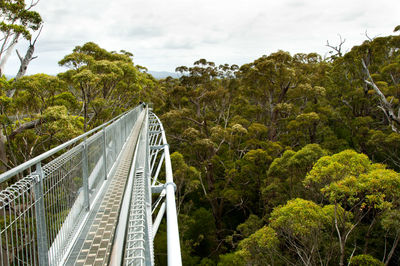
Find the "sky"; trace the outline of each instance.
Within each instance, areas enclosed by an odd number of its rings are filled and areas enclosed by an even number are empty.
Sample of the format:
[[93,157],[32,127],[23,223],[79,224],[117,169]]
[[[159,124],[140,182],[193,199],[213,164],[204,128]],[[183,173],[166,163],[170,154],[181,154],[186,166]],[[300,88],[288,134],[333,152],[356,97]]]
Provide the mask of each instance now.
[[[58,61],[71,52],[75,46],[91,41],[110,51],[126,50],[134,53],[134,62],[153,71],[165,71],[174,72],[177,66],[190,66],[201,57],[218,64],[235,64],[240,65],[252,62],[259,57],[281,50],[289,51],[291,54],[316,52],[324,56],[331,50],[326,45],[327,40],[333,45],[339,44],[339,35],[346,40],[343,46],[345,51],[356,45],[361,44],[366,38],[366,33],[371,37],[392,35],[394,27],[399,25],[400,4],[399,0],[271,0],[67,0],[41,0],[34,9],[41,14],[44,21],[44,27],[36,45],[35,56],[39,57],[32,61],[28,68],[27,74],[43,73],[54,74],[67,70],[58,66]],[[6,65],[5,74],[16,75],[19,65],[16,53]],[[21,40],[17,46],[21,54],[25,53],[28,43]]]

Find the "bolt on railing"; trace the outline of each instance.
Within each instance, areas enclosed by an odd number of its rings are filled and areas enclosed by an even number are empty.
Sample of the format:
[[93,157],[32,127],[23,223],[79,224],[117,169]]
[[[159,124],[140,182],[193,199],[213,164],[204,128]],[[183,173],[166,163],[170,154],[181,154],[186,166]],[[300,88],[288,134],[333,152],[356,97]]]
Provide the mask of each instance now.
[[[139,115],[143,109],[143,104],[94,129],[0,175],[0,184],[7,181],[16,176],[26,176],[0,192],[0,265],[57,265],[64,259],[73,242],[73,238],[80,229],[88,215],[89,209],[102,187],[105,180],[111,176],[119,154],[133,127]],[[47,164],[43,163],[57,153],[68,150]]]

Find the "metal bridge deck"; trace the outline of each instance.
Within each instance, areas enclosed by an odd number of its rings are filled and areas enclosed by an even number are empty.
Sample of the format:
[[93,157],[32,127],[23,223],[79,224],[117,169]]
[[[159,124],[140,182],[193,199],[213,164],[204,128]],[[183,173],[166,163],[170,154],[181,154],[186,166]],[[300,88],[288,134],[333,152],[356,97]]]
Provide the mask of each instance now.
[[120,157],[114,176],[110,178],[110,180],[104,184],[103,193],[100,194],[96,203],[92,208],[88,221],[80,234],[76,243],[67,261],[66,265],[104,265],[108,264],[112,247],[115,229],[117,224],[122,200],[124,193],[127,180],[132,163],[132,159],[134,154],[140,131],[144,117],[144,112],[139,119],[139,123],[136,123]]

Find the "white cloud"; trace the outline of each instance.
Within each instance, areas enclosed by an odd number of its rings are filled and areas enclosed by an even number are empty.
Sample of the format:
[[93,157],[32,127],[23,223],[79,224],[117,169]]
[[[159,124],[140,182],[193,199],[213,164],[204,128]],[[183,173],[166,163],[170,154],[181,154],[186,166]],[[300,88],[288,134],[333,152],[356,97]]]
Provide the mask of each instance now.
[[[345,0],[329,1],[325,0],[315,1],[285,0],[281,1],[269,0],[122,0],[115,1],[102,0],[41,0],[36,8],[44,18],[45,25],[37,45],[37,58],[28,68],[29,73],[45,72],[54,73],[61,71],[57,63],[77,45],[92,41],[109,50],[129,50],[135,55],[135,62],[152,70],[160,70],[172,71],[179,65],[190,65],[201,57],[219,63],[243,64],[254,60],[264,54],[268,54],[279,49],[287,50],[292,53],[301,52],[317,52],[323,55],[327,52],[326,39],[333,43],[338,42],[338,33],[345,39],[347,48],[360,43],[365,39],[365,30],[371,36],[392,34],[394,27],[399,24],[398,15],[400,8],[400,1],[396,0]],[[14,74],[19,65],[15,57],[7,66],[6,73]],[[26,44],[21,43],[18,49],[22,50]]]

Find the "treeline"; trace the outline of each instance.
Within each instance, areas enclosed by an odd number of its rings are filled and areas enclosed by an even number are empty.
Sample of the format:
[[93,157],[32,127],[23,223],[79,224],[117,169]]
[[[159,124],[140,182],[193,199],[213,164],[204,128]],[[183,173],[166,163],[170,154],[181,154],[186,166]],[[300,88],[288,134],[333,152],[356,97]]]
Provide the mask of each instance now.
[[[157,100],[156,110],[161,116],[172,148],[175,152],[172,156],[175,181],[177,185],[179,220],[184,265],[346,265],[396,265],[400,263],[399,239],[400,235],[400,134],[399,96],[400,90],[400,36],[394,35],[367,40],[344,54],[337,48],[330,58],[323,59],[316,53],[291,55],[283,51],[272,53],[242,66],[232,65],[217,65],[204,59],[197,61],[190,67],[183,66],[176,69],[182,75],[180,79],[167,78],[157,83],[159,94],[151,96]],[[162,265],[167,251],[161,249],[165,236],[162,232],[155,241],[158,264]]]

